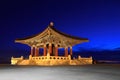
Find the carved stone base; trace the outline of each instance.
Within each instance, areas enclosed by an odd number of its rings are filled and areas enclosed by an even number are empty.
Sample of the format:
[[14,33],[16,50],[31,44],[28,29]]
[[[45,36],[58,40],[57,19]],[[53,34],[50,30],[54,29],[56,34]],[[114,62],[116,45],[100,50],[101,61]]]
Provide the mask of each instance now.
[[81,65],[88,64],[92,64],[92,57],[88,58],[84,58],[78,57],[78,59],[71,59],[71,58],[70,54],[68,57],[58,56],[49,56],[51,55],[44,56],[32,57],[30,54],[29,59],[23,59],[23,57],[21,58],[13,58],[12,56],[11,60],[11,64],[14,65],[40,65],[44,66],[59,65]]

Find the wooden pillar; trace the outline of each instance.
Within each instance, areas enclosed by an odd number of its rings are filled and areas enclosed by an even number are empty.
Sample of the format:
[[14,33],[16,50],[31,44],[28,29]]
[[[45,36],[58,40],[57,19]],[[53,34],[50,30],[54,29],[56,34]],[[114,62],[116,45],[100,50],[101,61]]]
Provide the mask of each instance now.
[[50,42],[49,47],[49,54],[53,53],[52,52],[52,44]]
[[70,54],[72,57],[72,47],[70,47]]
[[68,55],[68,47],[65,47],[65,57],[69,56]]
[[55,56],[58,56],[58,45],[55,45]]
[[34,56],[38,56],[36,54],[37,49],[36,51],[36,47],[34,47]]
[[39,48],[38,47],[36,48],[37,52],[38,53],[36,53],[38,57],[39,55]]
[[31,46],[31,56],[33,56],[34,52],[33,53],[34,49],[33,51],[34,47]]
[[39,48],[35,47],[35,56],[39,56]]
[[47,49],[45,44],[44,47],[44,51],[43,55],[46,56],[46,51]]

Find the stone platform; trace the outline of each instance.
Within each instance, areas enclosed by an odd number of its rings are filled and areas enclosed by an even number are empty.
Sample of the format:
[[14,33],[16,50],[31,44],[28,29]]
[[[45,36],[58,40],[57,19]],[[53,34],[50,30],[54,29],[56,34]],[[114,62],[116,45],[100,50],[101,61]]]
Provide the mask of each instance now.
[[32,57],[30,54],[29,59],[24,59],[22,55],[20,58],[16,58],[12,57],[11,60],[11,64],[14,65],[40,65],[44,66],[59,65],[81,65],[88,64],[92,64],[92,57],[87,58],[83,58],[79,56],[78,59],[71,59],[71,58],[70,54],[68,57],[60,56],[50,56],[49,54],[46,56],[44,56]]

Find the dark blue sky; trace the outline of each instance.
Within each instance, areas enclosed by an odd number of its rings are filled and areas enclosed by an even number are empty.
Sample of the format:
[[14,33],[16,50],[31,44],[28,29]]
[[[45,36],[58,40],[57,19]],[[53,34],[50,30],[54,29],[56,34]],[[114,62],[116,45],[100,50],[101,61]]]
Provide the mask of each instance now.
[[48,26],[49,22],[53,21],[56,29],[62,32],[75,36],[87,38],[91,41],[87,43],[80,44],[74,47],[74,51],[82,51],[86,50],[93,51],[97,50],[98,51],[111,50],[115,50],[120,48],[120,1],[118,0],[22,0],[6,0],[4,1],[0,1],[0,37],[1,35],[0,42],[1,46],[0,47],[0,51],[1,57],[9,57],[13,55],[18,56],[24,55],[28,55],[28,53],[30,48],[28,46],[21,44],[14,43],[15,39],[18,38],[22,38],[36,34],[44,30]]

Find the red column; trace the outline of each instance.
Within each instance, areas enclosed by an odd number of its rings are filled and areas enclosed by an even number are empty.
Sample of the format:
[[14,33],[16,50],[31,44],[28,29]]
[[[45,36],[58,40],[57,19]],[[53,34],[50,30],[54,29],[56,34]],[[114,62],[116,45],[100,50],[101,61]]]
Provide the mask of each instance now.
[[46,51],[47,49],[45,44],[44,47],[44,51],[43,55],[46,56]]
[[34,47],[34,56],[36,56],[36,47]]
[[70,47],[70,55],[72,55],[72,47]]
[[33,56],[33,52],[34,54],[33,49],[35,48],[31,47],[31,56]]
[[37,52],[36,55],[39,56],[39,48],[36,48],[37,51],[35,52]]
[[58,56],[58,45],[55,45],[55,56]]
[[35,56],[39,56],[39,48],[35,47]]
[[65,57],[69,56],[68,55],[68,47],[65,47]]
[[51,55],[52,51],[52,44],[49,44],[49,52]]

